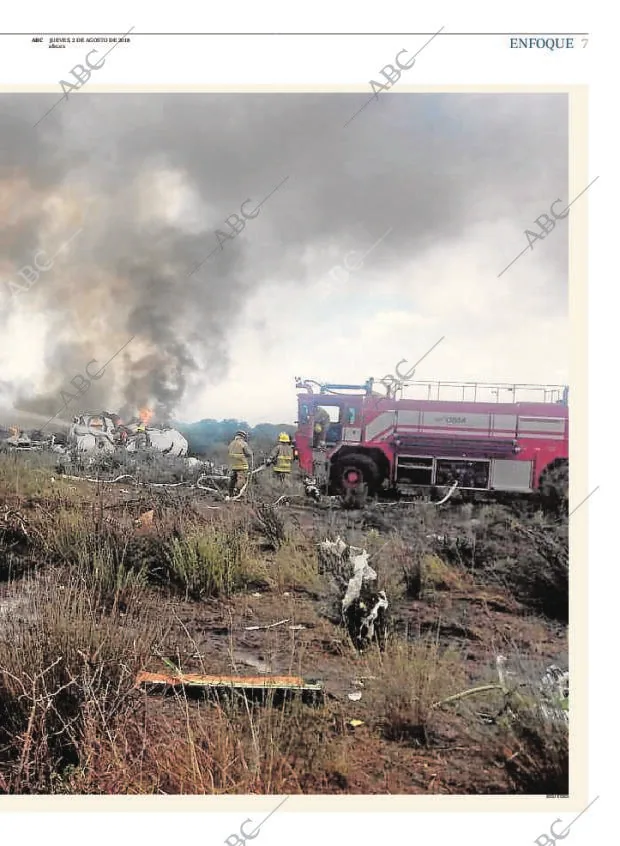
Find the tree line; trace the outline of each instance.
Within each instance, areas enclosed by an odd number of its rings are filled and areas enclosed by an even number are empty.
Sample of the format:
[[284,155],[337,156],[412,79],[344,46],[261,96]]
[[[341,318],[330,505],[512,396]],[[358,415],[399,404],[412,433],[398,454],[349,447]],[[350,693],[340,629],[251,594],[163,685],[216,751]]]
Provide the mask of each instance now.
[[191,424],[177,423],[172,424],[188,439],[189,454],[199,457],[206,457],[225,463],[227,455],[227,447],[237,431],[241,429],[248,432],[250,445],[257,456],[265,454],[275,445],[280,432],[287,432],[292,438],[296,430],[295,426],[287,424],[260,423],[253,427],[243,420],[231,419],[216,420],[212,419],[205,419]]

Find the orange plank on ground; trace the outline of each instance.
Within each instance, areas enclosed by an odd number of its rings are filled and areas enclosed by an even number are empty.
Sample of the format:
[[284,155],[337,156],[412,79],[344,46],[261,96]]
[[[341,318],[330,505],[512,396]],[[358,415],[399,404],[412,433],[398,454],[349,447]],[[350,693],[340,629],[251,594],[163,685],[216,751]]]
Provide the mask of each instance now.
[[288,676],[231,676],[192,674],[183,674],[173,675],[162,673],[139,672],[136,681],[136,686],[143,684],[150,684],[170,686],[228,687],[249,689],[278,688],[304,690],[322,690],[322,684],[306,682],[302,677]]

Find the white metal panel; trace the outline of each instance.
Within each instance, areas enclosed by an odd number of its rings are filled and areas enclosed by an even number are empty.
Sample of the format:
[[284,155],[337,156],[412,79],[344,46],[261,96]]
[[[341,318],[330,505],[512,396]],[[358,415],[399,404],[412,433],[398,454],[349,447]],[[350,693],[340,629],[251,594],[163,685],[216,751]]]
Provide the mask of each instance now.
[[538,432],[545,433],[563,433],[565,429],[566,420],[561,418],[547,418],[525,417],[521,416],[519,419],[519,433],[525,432],[534,433]]
[[518,438],[522,439],[526,439],[543,438],[546,440],[563,440],[566,436],[563,434],[554,434],[539,432],[541,433],[527,433],[519,432]]
[[361,427],[343,427],[342,440],[350,443],[359,443],[361,440]]
[[418,427],[420,423],[421,413],[419,410],[399,410],[397,413],[397,426]]
[[495,431],[499,430],[503,430],[505,431],[510,430],[511,433],[515,433],[517,425],[517,415],[501,414],[492,414],[493,420],[492,424]]
[[365,440],[375,440],[382,434],[392,430],[394,427],[396,412],[394,411],[387,411],[380,414],[373,420],[366,425],[366,435]]
[[488,431],[490,427],[491,414],[487,414],[463,412],[441,412],[434,411],[423,413],[423,427],[435,427],[439,426],[481,430]]
[[[470,436],[481,441],[487,440],[485,436],[489,434],[486,430],[476,429],[471,429],[455,426],[454,431],[458,433],[458,436]],[[449,437],[453,434],[449,429],[445,428],[440,429],[436,428],[424,428],[422,431],[423,435],[433,435],[435,434]],[[503,438],[506,439],[511,436],[505,432],[495,431],[490,433],[491,437],[499,439]]]
[[512,491],[532,491],[531,482],[533,462],[505,459],[498,459],[491,462],[491,468],[490,487],[497,490]]

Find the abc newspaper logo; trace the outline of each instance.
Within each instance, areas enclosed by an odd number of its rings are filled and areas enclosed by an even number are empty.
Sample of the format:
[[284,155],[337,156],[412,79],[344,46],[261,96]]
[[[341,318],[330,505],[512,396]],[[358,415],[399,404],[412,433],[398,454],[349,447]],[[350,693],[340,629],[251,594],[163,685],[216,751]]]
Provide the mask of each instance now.
[[[554,846],[559,841],[561,841],[567,837],[572,827],[575,823],[597,800],[600,796],[596,796],[582,811],[561,830],[557,830],[559,826],[563,822],[561,818],[557,818],[551,825],[548,833],[542,833],[532,842],[540,846]],[[568,796],[547,797],[550,798],[568,798]]]
[[239,844],[245,844],[246,840],[252,840],[260,834],[260,826],[258,826],[248,833],[245,829],[248,823],[252,823],[252,819],[248,818],[241,825],[239,830],[240,834],[234,833],[230,835],[224,842],[228,846],[239,846]]
[[540,230],[540,234],[528,229],[524,233],[528,241],[528,246],[532,249],[535,241],[542,240],[554,230],[556,226],[556,221],[565,219],[569,213],[569,206],[565,207],[562,211],[555,211],[554,206],[563,202],[558,198],[550,205],[550,211],[553,218],[544,213],[535,219],[534,223],[538,225]]
[[271,812],[256,826],[250,831],[245,830],[253,821],[249,818],[242,823],[239,829],[239,833],[233,833],[223,842],[228,846],[239,846],[239,844],[245,844],[247,840],[252,840],[258,836],[262,827],[273,814],[288,800],[289,796],[285,796]]
[[542,834],[533,841],[538,846],[553,846],[557,841],[565,839],[569,835],[571,826],[566,827],[560,831],[556,831],[556,826],[562,823],[561,818],[557,818],[551,825],[549,830],[549,834],[545,833]]

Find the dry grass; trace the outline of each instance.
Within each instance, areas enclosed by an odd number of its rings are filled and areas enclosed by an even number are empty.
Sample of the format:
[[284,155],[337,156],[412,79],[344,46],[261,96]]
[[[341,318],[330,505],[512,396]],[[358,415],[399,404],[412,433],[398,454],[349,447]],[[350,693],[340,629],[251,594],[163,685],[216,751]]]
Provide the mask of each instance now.
[[172,583],[178,584],[185,593],[186,598],[201,599],[208,597],[231,596],[233,592],[246,586],[256,574],[256,568],[252,569],[252,550],[247,533],[237,526],[224,526],[213,524],[194,528],[181,538],[171,538],[166,553],[169,569],[169,577]]
[[148,612],[138,596],[134,596],[135,604],[122,616],[116,608],[109,612],[101,610],[100,596],[77,577],[62,585],[57,579],[33,580],[22,586],[19,608],[3,621],[3,637],[0,643],[0,789],[13,793],[53,792],[57,780],[68,766],[84,765],[84,754],[92,737],[113,737],[115,718],[127,707],[136,672],[144,666],[164,635],[161,613]]
[[[200,513],[199,502],[174,493],[136,491],[129,506],[115,499],[113,490],[59,479],[42,457],[4,456],[0,466],[0,549],[9,598],[0,602],[0,793],[299,793],[355,792],[363,782],[359,771],[381,764],[376,751],[390,747],[396,756],[431,754],[448,718],[459,721],[460,740],[482,749],[473,765],[504,773],[515,792],[567,793],[567,726],[544,718],[531,696],[512,697],[509,711],[501,691],[480,700],[436,707],[437,703],[471,686],[471,668],[459,646],[447,646],[443,631],[413,640],[389,636],[386,651],[357,654],[320,604],[328,595],[340,609],[341,594],[319,570],[315,540],[339,534],[350,543],[367,548],[391,610],[419,608],[425,629],[436,607],[448,608],[452,591],[467,595],[476,581],[505,582],[512,567],[510,591],[561,597],[565,564],[563,531],[539,517],[520,517],[521,532],[511,529],[510,514],[494,507],[479,510],[476,532],[469,531],[473,508],[412,511],[401,533],[397,517],[384,518],[379,531],[361,523],[359,513],[320,512],[320,526],[300,528],[286,509],[273,507],[274,481],[267,471],[260,475],[249,502]],[[194,659],[202,623],[237,625],[255,583],[267,594],[290,592],[289,607],[303,607],[303,622],[317,621],[302,634],[277,628],[255,636],[263,658],[288,660],[292,672],[328,668],[363,679],[362,701],[355,707],[347,698],[313,709],[298,702],[257,707],[246,700],[212,702],[189,700],[183,696],[150,698],[132,688],[137,670],[161,667],[161,655],[176,656],[180,637],[189,639]],[[187,627],[172,611],[181,605],[179,594],[189,605]],[[152,509],[153,525],[138,529],[135,517]],[[364,716],[361,732],[349,724],[356,707]],[[493,723],[482,723],[479,709],[494,706]],[[460,542],[432,540],[451,532]],[[331,653],[329,643],[342,644]]]
[[321,590],[321,580],[318,573],[318,562],[315,548],[309,547],[303,538],[289,539],[281,545],[274,557],[268,571],[269,576],[276,588],[280,591],[287,590],[300,590],[312,593]]
[[214,794],[247,793],[270,794],[320,792],[330,774],[331,762],[342,756],[337,753],[346,737],[340,736],[328,711],[322,710],[310,711],[299,703],[293,702],[277,709],[268,705],[258,708],[244,700],[226,704],[191,702],[180,695],[167,702],[166,714],[145,700],[138,705],[139,715],[124,724],[122,736],[100,744],[89,767],[74,768],[66,782],[66,790],[75,793],[119,793]]
[[388,640],[387,648],[383,654],[376,651],[367,658],[365,672],[371,678],[369,682],[369,703],[373,716],[387,738],[394,740],[405,740],[427,746],[431,737],[437,713],[432,706],[437,702],[461,689],[465,682],[462,659],[458,652],[441,646],[438,639],[430,637],[408,642],[393,638]]

